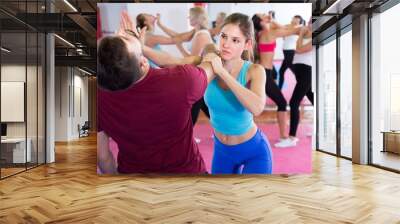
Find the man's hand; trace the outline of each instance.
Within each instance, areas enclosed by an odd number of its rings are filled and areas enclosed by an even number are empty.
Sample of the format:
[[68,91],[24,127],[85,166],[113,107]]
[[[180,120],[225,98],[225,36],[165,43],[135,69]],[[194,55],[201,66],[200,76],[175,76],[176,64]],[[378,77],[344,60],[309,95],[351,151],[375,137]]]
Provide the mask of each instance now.
[[136,29],[136,24],[130,17],[126,11],[124,11],[121,13],[120,24],[119,28],[116,34],[120,36],[122,36],[130,40],[135,37],[139,39],[140,36]]
[[125,10],[121,14],[120,26],[118,31],[116,34],[124,37],[130,41],[136,38],[140,41],[141,45],[144,46],[147,28],[145,25],[142,29],[136,27],[136,23],[131,18]]
[[142,27],[144,28],[138,29],[139,35],[139,40],[142,46],[144,46],[145,42],[146,34],[147,30],[147,26]]

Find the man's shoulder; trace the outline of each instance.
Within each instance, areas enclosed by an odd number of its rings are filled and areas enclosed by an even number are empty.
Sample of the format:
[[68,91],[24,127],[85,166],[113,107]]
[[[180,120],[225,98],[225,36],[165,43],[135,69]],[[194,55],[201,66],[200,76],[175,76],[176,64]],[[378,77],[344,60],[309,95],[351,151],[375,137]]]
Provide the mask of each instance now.
[[155,75],[164,75],[166,74],[174,76],[181,76],[196,75],[200,73],[204,73],[203,69],[200,68],[194,65],[188,64],[184,64],[186,65],[178,65],[173,67],[154,69],[152,69],[152,74]]

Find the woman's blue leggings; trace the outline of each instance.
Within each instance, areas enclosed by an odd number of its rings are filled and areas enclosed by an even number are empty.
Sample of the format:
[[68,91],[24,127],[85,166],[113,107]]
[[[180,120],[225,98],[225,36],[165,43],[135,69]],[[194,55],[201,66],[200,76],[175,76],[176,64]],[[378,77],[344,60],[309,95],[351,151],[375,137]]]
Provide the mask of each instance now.
[[215,135],[214,137],[214,152],[212,164],[212,174],[272,174],[272,152],[268,141],[265,135],[258,129],[256,134],[252,138],[245,142],[241,143],[237,145],[226,145],[219,141]]

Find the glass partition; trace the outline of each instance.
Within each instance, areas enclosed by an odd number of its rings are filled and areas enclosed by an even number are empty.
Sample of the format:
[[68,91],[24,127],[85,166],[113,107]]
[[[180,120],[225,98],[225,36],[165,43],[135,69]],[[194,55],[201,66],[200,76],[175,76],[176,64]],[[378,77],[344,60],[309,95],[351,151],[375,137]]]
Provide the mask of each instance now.
[[318,92],[318,102],[319,107],[318,114],[319,118],[318,127],[319,132],[318,135],[318,146],[320,150],[336,154],[336,99],[337,95],[336,86],[336,39],[332,36],[332,40],[322,45],[318,49],[318,54],[319,58],[318,63]]
[[341,155],[348,158],[352,158],[352,36],[351,25],[348,31],[341,35],[340,40],[340,113],[341,143],[340,149]]

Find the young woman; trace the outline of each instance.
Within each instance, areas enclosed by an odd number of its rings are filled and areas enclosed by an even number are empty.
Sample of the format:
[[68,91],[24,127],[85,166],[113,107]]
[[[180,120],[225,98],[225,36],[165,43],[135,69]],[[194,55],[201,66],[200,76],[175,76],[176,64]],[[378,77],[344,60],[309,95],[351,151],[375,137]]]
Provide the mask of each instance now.
[[288,36],[297,33],[299,30],[299,28],[287,27],[282,26],[273,21],[270,15],[262,14],[255,14],[252,18],[256,35],[258,45],[257,50],[259,54],[259,63],[265,68],[266,74],[266,84],[265,88],[266,94],[269,97],[274,101],[278,108],[277,113],[277,118],[279,127],[280,135],[280,141],[284,141],[288,139],[288,136],[286,132],[287,111],[286,113],[287,102],[278,86],[277,85],[274,79],[276,72],[273,65],[273,61],[276,45],[276,38],[281,37]]
[[210,121],[215,133],[214,142],[214,152],[212,164],[212,174],[235,174],[240,173],[267,174],[272,172],[272,153],[267,138],[257,126],[254,122],[253,117],[260,115],[263,111],[266,99],[265,90],[265,72],[263,67],[257,64],[253,64],[249,61],[254,41],[254,35],[252,23],[248,16],[240,13],[234,13],[226,18],[221,30],[219,47],[220,53],[220,57],[215,58],[211,61],[213,69],[216,75],[215,79],[209,83],[204,97],[210,111]]
[[[173,37],[154,34],[155,23],[159,17],[160,16],[156,17],[152,15],[144,13],[140,13],[142,14],[137,15],[136,20],[137,27],[141,29],[145,26],[147,28],[145,45],[152,48],[156,50],[161,50],[160,44],[161,45],[168,45],[175,44],[179,43],[183,41],[189,41],[192,37],[194,33],[194,30],[192,30],[182,34],[173,36]],[[153,67],[158,67],[153,61],[149,60],[150,66]]]
[[[177,44],[178,49],[179,49],[184,57],[191,56],[200,56],[205,46],[209,44],[213,43],[211,35],[207,27],[207,14],[203,7],[194,7],[189,9],[189,16],[190,24],[194,29],[194,34],[191,43],[190,51],[188,51],[183,47],[181,43]],[[207,117],[210,117],[208,109],[204,101],[204,98],[202,98],[194,104],[192,108],[192,121],[194,125],[197,121],[201,109]],[[182,35],[168,28],[162,24],[159,19],[157,25],[166,33],[172,37],[179,35]],[[201,139],[195,138],[197,143],[199,143]]]
[[291,147],[296,146],[297,142],[296,134],[299,122],[300,117],[299,112],[299,107],[302,100],[306,95],[309,100],[313,105],[313,94],[311,90],[312,72],[312,35],[311,22],[309,22],[307,26],[303,27],[300,32],[299,37],[296,43],[296,54],[294,55],[293,62],[292,70],[296,78],[297,82],[291,97],[290,102],[290,125],[289,138],[285,141],[283,141],[277,144],[278,147]]
[[[288,68],[290,69],[292,65],[294,55],[295,55],[296,46],[296,42],[299,35],[295,34],[283,38],[283,51],[284,59],[279,70],[279,81],[278,85],[280,89],[282,89],[284,82],[284,78],[285,72]],[[305,25],[305,22],[303,18],[299,15],[295,15],[292,19],[290,24],[286,26],[289,27],[296,27],[300,26]]]

